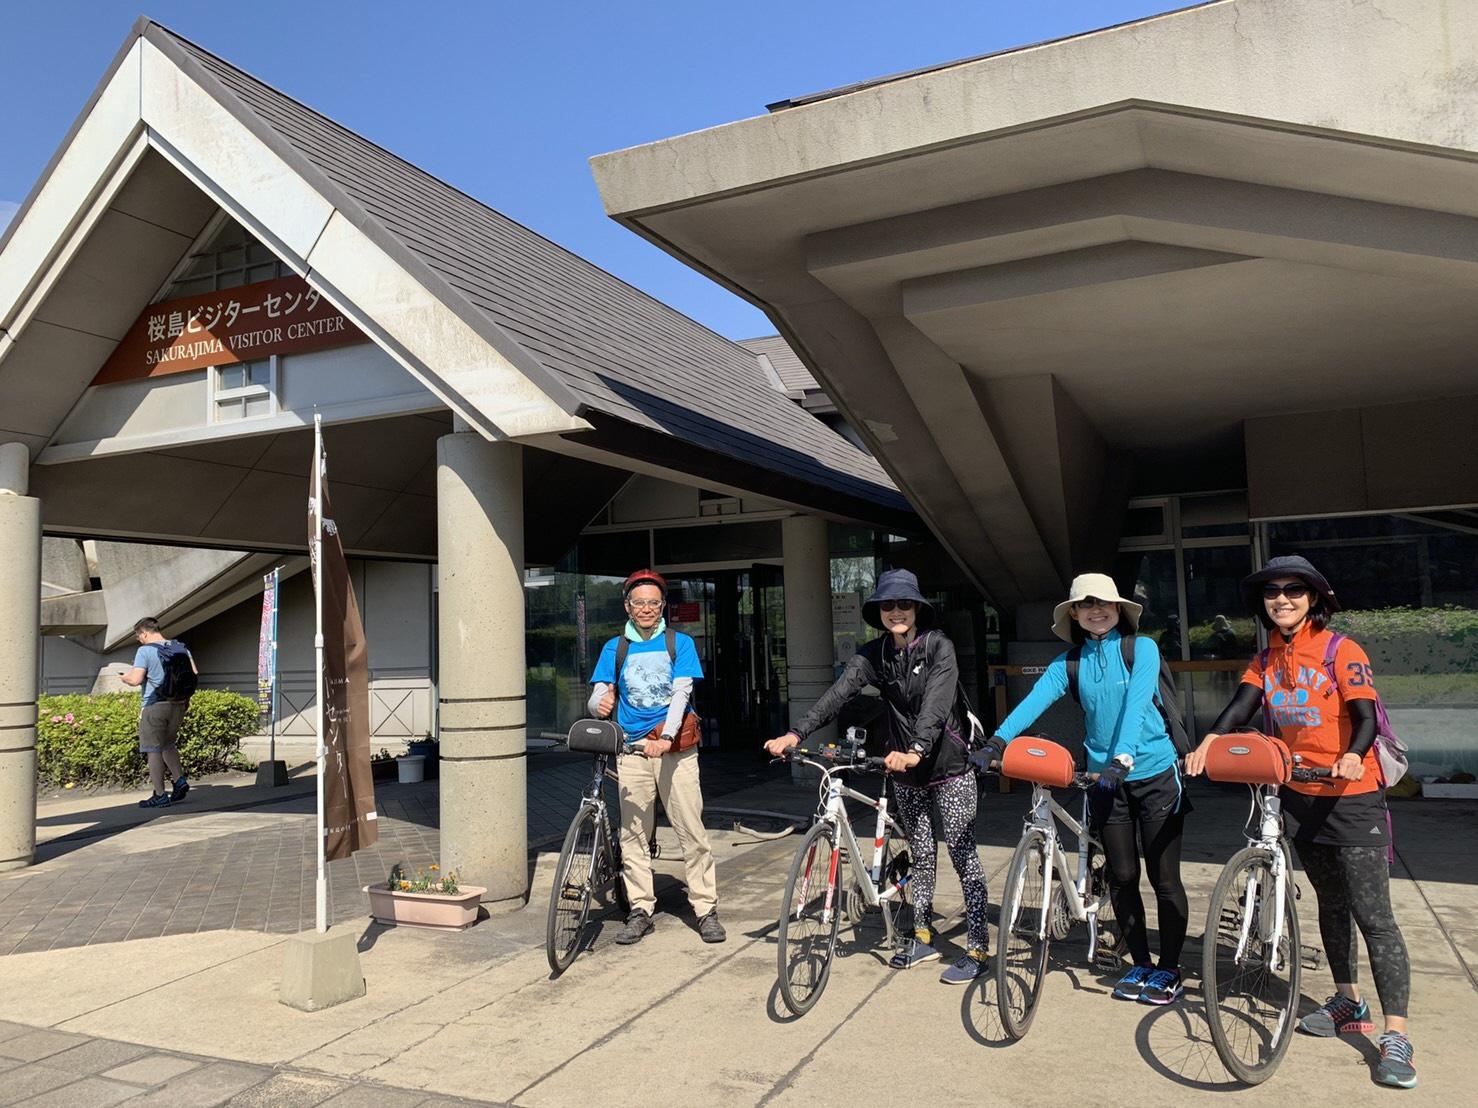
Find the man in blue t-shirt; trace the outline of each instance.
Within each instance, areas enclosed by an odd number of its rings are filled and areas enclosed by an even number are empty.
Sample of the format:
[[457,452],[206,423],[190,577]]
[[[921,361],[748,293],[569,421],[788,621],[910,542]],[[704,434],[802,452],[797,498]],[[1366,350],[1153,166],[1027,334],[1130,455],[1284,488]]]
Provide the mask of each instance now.
[[[183,654],[192,674],[198,673],[193,657],[182,643],[164,638],[157,619],[146,617],[135,623],[135,636],[139,644],[131,668],[119,676],[122,683],[143,689],[139,734],[139,750],[146,757],[152,788],[151,798],[140,802],[142,808],[166,807],[183,799],[190,789],[178,752],[177,737],[189,703],[189,692],[174,700],[165,696],[167,681],[166,667],[176,654]],[[166,767],[172,781],[172,791],[167,793],[164,789]]]
[[655,897],[648,845],[655,831],[656,802],[659,797],[683,848],[689,901],[697,919],[700,938],[709,943],[724,942],[726,935],[717,915],[715,864],[703,821],[698,766],[698,727],[689,704],[694,680],[704,676],[692,637],[668,630],[663,617],[667,588],[665,580],[652,570],[639,570],[624,583],[625,606],[629,619],[622,635],[605,643],[591,678],[590,712],[600,718],[615,717],[630,740],[638,742],[643,757],[621,757],[618,770],[624,879],[632,911],[615,942],[629,946],[654,930]]

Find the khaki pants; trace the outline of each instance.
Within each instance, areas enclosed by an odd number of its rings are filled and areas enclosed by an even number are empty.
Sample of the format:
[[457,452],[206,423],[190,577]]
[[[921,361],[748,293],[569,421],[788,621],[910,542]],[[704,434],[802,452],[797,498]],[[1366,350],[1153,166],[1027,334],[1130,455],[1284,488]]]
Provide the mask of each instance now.
[[689,904],[700,920],[716,907],[717,896],[714,858],[702,819],[702,803],[698,767],[698,748],[653,759],[640,756],[620,757],[618,774],[624,880],[631,907],[653,913],[656,904],[648,843],[655,830],[656,801],[659,796],[684,853]]

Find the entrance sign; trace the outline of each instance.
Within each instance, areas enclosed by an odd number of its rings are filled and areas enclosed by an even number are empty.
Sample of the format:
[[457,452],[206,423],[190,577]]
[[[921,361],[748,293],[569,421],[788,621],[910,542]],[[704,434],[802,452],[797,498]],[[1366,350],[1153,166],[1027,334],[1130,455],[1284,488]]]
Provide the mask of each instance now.
[[273,355],[303,353],[366,341],[367,337],[301,277],[292,276],[153,304],[140,315],[93,380],[92,385],[150,378],[209,367],[261,360]]
[[267,721],[271,734],[271,752],[268,760],[275,760],[275,741],[278,640],[278,592],[280,569],[275,567],[263,580],[263,598],[259,640],[258,679],[258,706],[260,718]]

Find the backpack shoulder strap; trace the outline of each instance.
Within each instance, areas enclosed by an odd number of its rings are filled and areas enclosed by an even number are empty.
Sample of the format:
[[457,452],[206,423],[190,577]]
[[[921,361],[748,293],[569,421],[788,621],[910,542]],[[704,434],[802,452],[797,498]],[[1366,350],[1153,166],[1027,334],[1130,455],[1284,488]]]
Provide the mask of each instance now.
[[1081,658],[1081,647],[1075,646],[1066,653],[1065,667],[1067,675],[1068,691],[1074,701],[1081,703],[1079,691],[1079,669]]
[[1133,672],[1138,636],[1134,635],[1120,637],[1121,656],[1127,673]]
[[675,664],[677,655],[676,637],[678,633],[670,626],[665,629],[664,636],[666,647],[670,662]]
[[618,637],[615,656],[614,673],[614,683],[619,683],[621,675],[630,646],[630,642],[623,634]]

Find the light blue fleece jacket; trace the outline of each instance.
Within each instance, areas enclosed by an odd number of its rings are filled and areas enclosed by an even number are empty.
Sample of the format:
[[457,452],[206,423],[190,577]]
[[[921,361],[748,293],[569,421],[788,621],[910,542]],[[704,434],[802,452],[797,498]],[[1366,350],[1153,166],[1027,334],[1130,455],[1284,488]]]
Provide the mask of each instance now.
[[[1088,727],[1085,739],[1086,767],[1089,772],[1100,772],[1117,754],[1128,753],[1135,763],[1127,779],[1134,782],[1151,778],[1174,766],[1177,756],[1161,715],[1152,702],[1158,687],[1160,660],[1157,644],[1148,637],[1136,637],[1132,675],[1124,666],[1119,632],[1115,628],[1102,640],[1088,640],[1083,646],[1078,672],[1079,694]],[[1066,651],[1052,661],[1026,698],[1003,721],[995,733],[1009,741],[1026,731],[1042,713],[1068,692]]]

